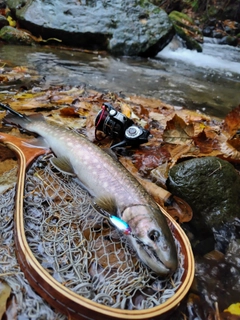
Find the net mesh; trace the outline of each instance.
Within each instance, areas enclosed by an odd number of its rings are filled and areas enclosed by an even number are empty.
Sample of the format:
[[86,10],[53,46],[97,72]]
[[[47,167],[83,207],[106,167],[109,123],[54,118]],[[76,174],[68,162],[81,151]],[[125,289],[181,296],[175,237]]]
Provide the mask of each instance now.
[[[92,208],[90,196],[73,178],[58,172],[50,165],[49,156],[40,156],[29,169],[26,175],[24,203],[24,221],[26,237],[31,250],[38,261],[56,280],[76,293],[93,301],[116,308],[135,310],[151,308],[164,302],[174,294],[181,284],[184,257],[181,253],[180,245],[175,238],[179,259],[179,267],[171,278],[163,280],[145,266],[137,257],[123,235],[110,225],[108,221]],[[11,188],[0,197],[0,276],[6,280],[11,287],[14,294],[18,310],[18,320],[29,318],[46,319],[66,319],[65,316],[54,312],[48,304],[32,290],[24,276],[16,260],[13,229],[13,221],[15,188]]]
[[15,187],[13,187],[0,196],[0,278],[5,280],[11,288],[13,295],[13,302],[12,303],[16,309],[18,320],[34,319],[45,320],[66,320],[67,318],[62,314],[54,312],[50,306],[37,294],[33,291],[20,268],[15,255],[14,230],[14,220],[13,222],[14,210]]

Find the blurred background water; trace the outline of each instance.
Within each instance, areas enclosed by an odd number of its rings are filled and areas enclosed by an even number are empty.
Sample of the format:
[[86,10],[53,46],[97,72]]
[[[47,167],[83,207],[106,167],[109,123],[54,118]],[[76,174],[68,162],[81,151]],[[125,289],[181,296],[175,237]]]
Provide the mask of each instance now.
[[[240,48],[233,47],[218,44],[216,39],[205,38],[202,53],[186,49],[175,39],[154,58],[124,57],[114,57],[104,54],[97,53],[93,54],[55,48],[2,45],[0,49],[0,58],[15,66],[27,66],[31,71],[36,71],[40,74],[41,86],[46,87],[53,85],[69,85],[73,86],[84,85],[88,88],[130,95],[140,95],[157,98],[174,106],[195,110],[220,117],[224,117],[230,110],[240,104]],[[5,84],[0,86],[0,90],[13,89],[17,84]]]

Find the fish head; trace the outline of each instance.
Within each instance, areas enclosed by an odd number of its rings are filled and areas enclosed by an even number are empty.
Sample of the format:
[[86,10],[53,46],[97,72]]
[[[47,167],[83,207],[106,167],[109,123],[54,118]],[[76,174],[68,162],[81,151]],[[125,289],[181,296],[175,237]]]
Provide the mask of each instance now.
[[122,218],[129,224],[131,231],[130,240],[140,259],[151,269],[159,275],[165,276],[170,275],[175,272],[178,266],[178,257],[175,242],[165,217],[158,207],[146,206],[141,205],[139,206],[134,206],[126,208]]

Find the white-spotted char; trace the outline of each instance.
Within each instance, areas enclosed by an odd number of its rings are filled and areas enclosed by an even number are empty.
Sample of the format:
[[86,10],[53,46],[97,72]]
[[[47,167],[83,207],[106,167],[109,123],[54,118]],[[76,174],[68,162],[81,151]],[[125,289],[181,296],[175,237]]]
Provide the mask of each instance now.
[[[117,161],[107,153],[81,135],[61,126],[48,122],[41,116],[28,117],[13,111],[13,115],[8,114],[5,121],[19,125],[27,130],[38,134],[52,150],[56,157],[51,160],[53,164],[60,170],[76,176],[93,197],[98,206],[113,216],[115,215],[127,223],[132,233],[127,236],[139,257],[147,266],[160,275],[168,275],[175,271],[178,265],[178,261],[176,248],[174,240],[165,217],[158,206],[152,198],[134,177]],[[112,221],[118,227],[120,222],[113,218]],[[6,108],[11,111],[10,107]]]

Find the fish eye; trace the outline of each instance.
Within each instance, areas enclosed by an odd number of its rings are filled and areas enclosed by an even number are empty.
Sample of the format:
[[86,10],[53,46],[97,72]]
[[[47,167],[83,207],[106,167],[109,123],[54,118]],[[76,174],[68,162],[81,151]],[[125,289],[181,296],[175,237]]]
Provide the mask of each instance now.
[[160,234],[157,230],[153,230],[149,232],[148,235],[149,239],[154,242],[155,242],[159,239],[160,235]]

